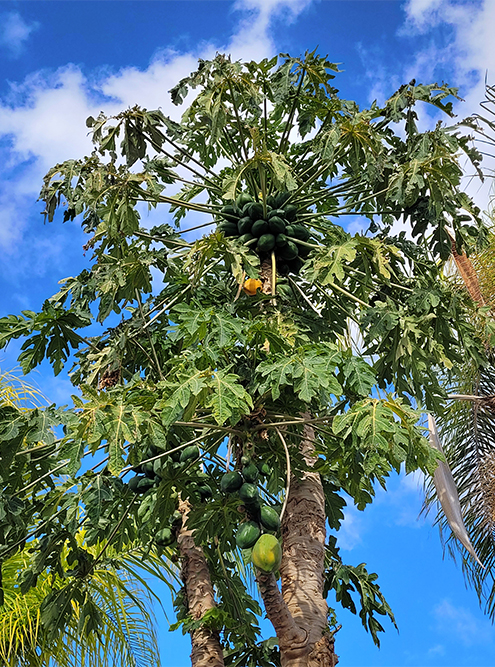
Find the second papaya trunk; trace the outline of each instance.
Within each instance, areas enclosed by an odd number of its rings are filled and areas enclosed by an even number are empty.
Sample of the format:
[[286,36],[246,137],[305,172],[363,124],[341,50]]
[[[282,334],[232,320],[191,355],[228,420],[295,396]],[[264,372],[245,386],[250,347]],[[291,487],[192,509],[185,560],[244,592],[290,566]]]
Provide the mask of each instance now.
[[[178,537],[178,546],[182,562],[181,574],[184,585],[189,612],[192,617],[197,620],[201,619],[206,612],[215,606],[214,593],[207,562],[201,548],[194,543],[192,530],[187,529],[187,519],[189,508],[187,501],[179,501],[179,510],[183,516],[183,526]],[[191,632],[191,642],[192,646],[191,659],[191,667],[224,667],[223,652],[217,632],[205,627],[201,627]]]

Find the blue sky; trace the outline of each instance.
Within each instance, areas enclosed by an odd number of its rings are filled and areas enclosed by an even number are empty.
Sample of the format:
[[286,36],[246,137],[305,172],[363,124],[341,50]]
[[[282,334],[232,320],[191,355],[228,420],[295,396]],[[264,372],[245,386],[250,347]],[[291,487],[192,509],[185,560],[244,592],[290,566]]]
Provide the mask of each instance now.
[[[44,172],[59,161],[86,154],[91,148],[84,119],[103,110],[109,114],[135,104],[157,108],[177,117],[180,112],[171,105],[167,91],[194,68],[198,58],[211,58],[217,51],[231,53],[234,59],[258,59],[284,51],[295,55],[316,48],[343,69],[335,81],[342,95],[366,105],[376,98],[382,100],[403,83],[415,78],[424,82],[443,81],[458,86],[465,102],[456,106],[462,117],[478,110],[486,71],[490,83],[495,83],[495,0],[279,0],[91,1],[41,1],[0,2],[0,298],[2,314],[38,309],[44,299],[56,292],[59,279],[78,273],[90,258],[84,256],[82,235],[76,224],[44,224],[37,198]],[[495,663],[495,630],[479,609],[474,592],[465,588],[461,571],[449,558],[443,559],[439,534],[429,517],[418,518],[422,503],[421,478],[392,478],[388,494],[379,490],[375,504],[363,513],[349,508],[342,534],[342,556],[347,563],[366,562],[370,570],[378,572],[382,588],[397,617],[399,635],[389,623],[379,651],[353,615],[338,611],[342,627],[337,636],[336,649],[343,667],[494,667]],[[164,666],[185,667],[189,662],[189,639],[167,633],[167,621],[159,616]],[[55,379],[44,366],[32,377],[52,402],[66,403],[72,386],[63,375]],[[17,347],[0,352],[0,368],[7,371],[16,365]],[[489,205],[489,188],[471,184],[471,192],[483,209]],[[424,126],[433,123],[436,118],[423,117]]]

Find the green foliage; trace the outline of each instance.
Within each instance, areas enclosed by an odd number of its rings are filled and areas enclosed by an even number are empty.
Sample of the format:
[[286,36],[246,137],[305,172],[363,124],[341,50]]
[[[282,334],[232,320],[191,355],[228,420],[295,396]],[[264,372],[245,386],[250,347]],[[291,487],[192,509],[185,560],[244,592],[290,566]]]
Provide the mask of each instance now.
[[[0,657],[5,667],[46,667],[54,661],[62,667],[119,665],[131,667],[151,659],[160,664],[153,617],[149,611],[152,592],[143,582],[126,574],[127,567],[133,567],[134,556],[130,550],[127,556],[117,553],[110,547],[105,558],[84,578],[67,585],[62,578],[43,573],[27,591],[20,591],[16,584],[16,576],[30,565],[29,550],[5,560],[2,569],[5,597],[0,614]],[[82,541],[80,552],[91,558],[94,551],[88,551]]]
[[[36,535],[37,549],[20,580],[26,596],[47,573],[65,582],[45,599],[42,618],[55,633],[67,622],[72,602],[79,606],[88,636],[101,626],[96,607],[77,584],[86,580],[98,559],[83,554],[75,536],[83,529],[88,547],[108,545],[123,553],[139,541],[141,562],[148,565],[163,555],[175,562],[178,497],[191,505],[187,523],[206,556],[219,604],[200,621],[191,618],[182,595],[177,596],[178,623],[188,632],[202,623],[220,631],[227,665],[277,666],[279,658],[274,641],[259,642],[259,605],[248,593],[249,577],[236,550],[235,533],[247,514],[257,509],[222,491],[227,441],[234,470],[241,470],[243,456],[257,465],[256,501],[272,506],[284,502],[288,456],[296,476],[308,468],[298,448],[306,421],[314,427],[315,466],[323,481],[328,525],[338,533],[346,501],[363,508],[393,471],[433,470],[437,459],[419,428],[417,406],[439,409],[444,399],[443,379],[461,359],[480,359],[483,342],[468,321],[470,303],[442,279],[442,264],[451,250],[446,226],[453,230],[458,251],[474,249],[486,237],[479,211],[461,187],[460,151],[478,167],[478,157],[456,127],[418,132],[415,105],[418,100],[450,115],[450,100],[457,92],[447,86],[408,84],[383,104],[364,109],[340,97],[332,84],[338,67],[315,53],[242,64],[219,55],[179,82],[170,93],[178,105],[191,90],[194,98],[178,124],[157,111],[133,107],[113,117],[88,118],[95,148],[91,156],[58,164],[47,173],[40,196],[48,219],[80,220],[92,255],[86,270],[62,281],[61,289],[37,312],[0,318],[0,347],[22,337],[20,362],[27,373],[47,358],[57,374],[71,356],[71,379],[78,390],[71,407],[22,410],[11,404],[0,406],[0,451],[3,463],[0,502],[1,559],[9,556]],[[392,615],[365,566],[343,566],[334,550],[328,563],[327,588],[336,590],[338,601],[354,610],[350,590],[358,591],[363,623],[375,640],[382,629],[374,614]],[[270,221],[268,208],[285,211],[286,239],[274,228],[264,253],[239,240],[242,205],[251,219]],[[245,277],[264,278],[272,271],[272,240],[280,257],[277,280],[251,297],[241,289]],[[180,225],[190,211],[203,215],[206,234],[191,243],[182,238]],[[170,217],[149,230],[137,212],[142,202]],[[350,214],[369,220],[367,233],[351,235],[338,222]],[[412,235],[391,236],[391,225],[412,225]],[[282,427],[288,451],[278,435]],[[194,457],[180,453],[191,446]]]
[[380,643],[378,632],[382,632],[384,628],[375,615],[388,616],[396,628],[395,618],[376,581],[379,576],[374,573],[368,573],[364,563],[354,566],[343,564],[336,546],[335,538],[331,537],[326,551],[325,592],[334,591],[336,600],[353,613],[357,614],[357,608],[352,593],[356,593],[359,598],[360,607],[359,615],[364,627],[371,635],[375,644],[379,647]]

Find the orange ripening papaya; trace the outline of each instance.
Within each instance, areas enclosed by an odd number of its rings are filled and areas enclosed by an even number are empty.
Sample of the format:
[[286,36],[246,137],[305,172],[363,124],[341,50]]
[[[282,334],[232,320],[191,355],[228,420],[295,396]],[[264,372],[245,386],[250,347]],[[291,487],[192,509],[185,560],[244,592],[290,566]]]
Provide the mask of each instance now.
[[256,295],[257,289],[262,289],[262,282],[257,279],[253,279],[249,278],[251,279],[246,280],[243,286],[244,292],[250,296]]

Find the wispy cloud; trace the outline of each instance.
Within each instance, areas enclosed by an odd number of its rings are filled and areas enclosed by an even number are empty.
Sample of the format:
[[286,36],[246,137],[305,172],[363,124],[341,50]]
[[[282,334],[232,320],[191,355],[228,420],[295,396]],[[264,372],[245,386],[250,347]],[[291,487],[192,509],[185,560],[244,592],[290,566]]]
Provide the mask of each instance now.
[[405,7],[406,19],[406,23],[403,29],[404,32],[413,30],[419,32],[428,31],[440,21],[439,15],[439,11],[442,5],[445,4],[444,0],[408,0]]
[[39,28],[39,23],[35,22],[27,23],[18,12],[9,12],[0,14],[0,45],[5,48],[12,57],[19,57],[23,50],[26,42],[32,32]]
[[358,510],[354,505],[348,505],[344,510],[344,515],[345,517],[338,534],[338,545],[342,550],[349,551],[353,549],[362,542],[363,534],[368,529],[364,517],[363,512]]
[[483,618],[479,619],[468,609],[464,607],[454,605],[449,599],[445,598],[438,603],[433,609],[432,612],[438,631],[444,636],[462,644],[468,646],[493,643],[495,639],[495,629],[492,625],[489,619]]
[[[464,101],[454,107],[461,118],[482,112],[480,105],[485,96],[485,76],[489,85],[495,84],[495,5],[492,0],[409,0],[405,6],[406,18],[403,28],[403,32],[429,39],[428,58],[424,58],[425,50],[418,52],[415,60],[416,72],[420,78],[432,78],[437,75],[438,71],[449,72],[449,79],[452,84],[459,87]],[[468,184],[467,191],[482,209],[491,209],[491,204],[492,179],[487,179],[484,186],[480,185],[479,181],[466,179]],[[495,167],[495,159],[486,155],[482,164],[486,171],[493,171]],[[473,169],[467,166],[471,174]]]
[[441,644],[437,644],[433,646],[428,650],[428,656],[431,657],[443,656],[446,652],[445,648],[446,647]]
[[240,11],[244,16],[236,33],[232,38],[228,49],[234,58],[251,59],[257,60],[267,57],[272,57],[276,52],[273,33],[270,29],[276,19],[288,24],[292,23],[314,0],[238,0],[233,9]]
[[430,519],[421,514],[422,503],[424,495],[424,474],[418,470],[406,475],[403,470],[398,478],[390,480],[386,490],[377,485],[374,507],[380,508],[381,514],[385,514],[387,524],[417,530],[425,527],[425,523],[431,523]]

